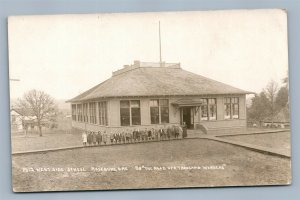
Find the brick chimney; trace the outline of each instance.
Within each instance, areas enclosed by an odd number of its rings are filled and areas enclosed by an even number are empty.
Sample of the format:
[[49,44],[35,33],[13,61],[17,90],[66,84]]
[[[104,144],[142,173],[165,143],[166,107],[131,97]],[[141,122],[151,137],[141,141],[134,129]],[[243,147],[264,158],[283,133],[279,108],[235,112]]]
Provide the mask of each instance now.
[[133,65],[136,67],[140,67],[140,61],[139,60],[135,60]]

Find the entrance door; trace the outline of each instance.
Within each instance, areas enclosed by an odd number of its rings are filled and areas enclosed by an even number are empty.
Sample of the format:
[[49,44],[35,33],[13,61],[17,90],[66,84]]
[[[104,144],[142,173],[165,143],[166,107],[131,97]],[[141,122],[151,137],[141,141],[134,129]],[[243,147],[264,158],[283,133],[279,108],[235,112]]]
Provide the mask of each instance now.
[[185,121],[185,125],[186,124],[188,129],[192,129],[194,128],[194,124],[193,115],[191,107],[183,107],[182,110],[182,125]]

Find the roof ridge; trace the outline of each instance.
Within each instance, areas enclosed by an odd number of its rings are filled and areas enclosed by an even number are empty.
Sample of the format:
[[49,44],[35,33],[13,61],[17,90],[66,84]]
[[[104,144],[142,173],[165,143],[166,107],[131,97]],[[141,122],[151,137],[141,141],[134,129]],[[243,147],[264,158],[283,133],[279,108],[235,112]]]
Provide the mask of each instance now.
[[[124,70],[123,72],[116,73],[118,74],[113,74],[110,78],[123,74],[140,68],[142,67],[136,67],[128,70]],[[118,70],[116,71],[115,72],[120,71]],[[123,69],[119,69],[121,70]],[[114,73],[114,72],[113,72],[113,73]]]

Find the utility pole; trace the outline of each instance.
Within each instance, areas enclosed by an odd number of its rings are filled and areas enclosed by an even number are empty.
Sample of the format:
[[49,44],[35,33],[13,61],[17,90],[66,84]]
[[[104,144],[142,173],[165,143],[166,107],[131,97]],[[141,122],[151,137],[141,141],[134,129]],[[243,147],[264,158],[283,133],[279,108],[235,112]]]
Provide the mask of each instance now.
[[161,33],[160,24],[160,20],[159,22],[159,49],[160,63],[160,67],[162,67],[162,59],[161,46]]

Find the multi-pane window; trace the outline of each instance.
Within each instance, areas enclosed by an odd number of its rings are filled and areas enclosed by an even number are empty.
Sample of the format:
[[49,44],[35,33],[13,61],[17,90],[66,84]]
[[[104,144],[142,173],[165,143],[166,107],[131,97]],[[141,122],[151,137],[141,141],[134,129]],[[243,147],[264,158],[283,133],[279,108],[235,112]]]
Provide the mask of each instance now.
[[224,119],[230,119],[231,117],[231,98],[224,98]]
[[78,121],[81,122],[83,121],[82,105],[83,104],[77,104],[77,111]]
[[210,98],[212,99],[208,99],[209,109],[209,120],[216,120],[217,118],[217,110],[216,99],[214,98]]
[[121,126],[129,126],[130,124],[130,101],[126,100],[127,101],[120,101],[120,114],[121,122]]
[[232,100],[232,110],[233,108],[232,114],[232,118],[234,119],[238,119],[239,117],[239,98],[233,97],[235,98],[230,99]]
[[132,125],[140,125],[141,123],[140,107],[140,101],[138,100],[132,100],[134,101],[130,101],[131,113],[131,117]]
[[151,124],[159,124],[159,101],[157,100],[150,100],[150,112],[151,120]]
[[201,120],[216,120],[217,118],[217,108],[216,99],[214,98],[203,98],[199,100],[202,102],[201,107]]
[[156,99],[154,100],[150,100],[150,110],[151,124],[168,123],[169,123],[169,100],[167,99],[159,99],[161,100]]
[[107,105],[105,101],[103,102],[98,102],[98,107],[99,123],[101,125],[108,125],[107,120]]
[[201,120],[208,120],[208,99],[202,99],[200,100],[201,102]]
[[94,102],[90,103],[89,104],[89,121],[90,123],[94,124],[98,123],[96,121],[96,103]]
[[160,99],[159,102],[160,109],[161,119],[161,123],[169,123],[169,101],[166,99]]
[[83,106],[83,122],[88,122],[88,103],[84,103]]
[[234,97],[230,98],[231,97],[227,97],[225,98],[224,99],[224,118],[227,119],[238,119],[239,117],[239,99],[238,97]]
[[72,120],[75,121],[76,121],[76,104],[72,104]]
[[120,102],[120,112],[121,122],[121,126],[140,125],[141,123],[140,105],[140,101],[138,100],[130,100],[132,101],[127,100],[123,100],[121,101]]

